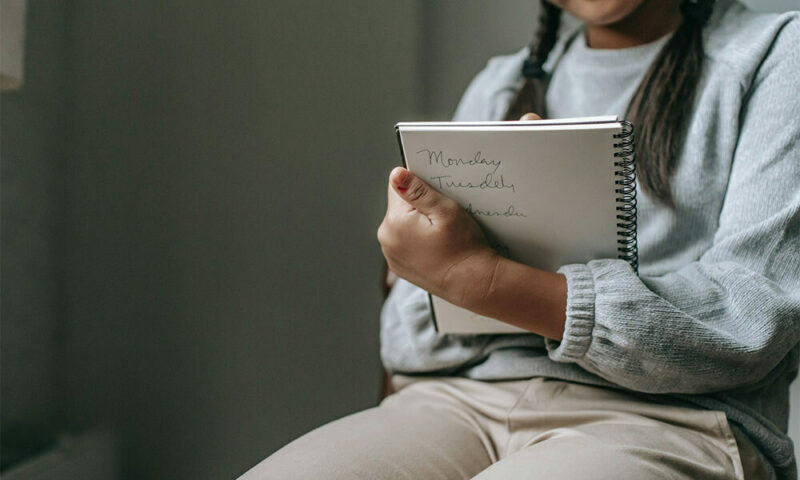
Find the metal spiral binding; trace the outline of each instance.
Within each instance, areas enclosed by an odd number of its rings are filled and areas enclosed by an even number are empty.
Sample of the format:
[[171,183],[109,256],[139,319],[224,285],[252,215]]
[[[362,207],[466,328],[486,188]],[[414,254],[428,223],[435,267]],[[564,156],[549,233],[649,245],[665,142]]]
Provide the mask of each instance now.
[[634,271],[638,274],[637,216],[634,128],[631,122],[625,121],[621,121],[622,129],[620,133],[614,134],[614,138],[620,140],[612,146],[620,150],[614,153],[616,170],[615,191],[618,195],[616,199],[618,247],[618,258],[625,260],[630,264]]

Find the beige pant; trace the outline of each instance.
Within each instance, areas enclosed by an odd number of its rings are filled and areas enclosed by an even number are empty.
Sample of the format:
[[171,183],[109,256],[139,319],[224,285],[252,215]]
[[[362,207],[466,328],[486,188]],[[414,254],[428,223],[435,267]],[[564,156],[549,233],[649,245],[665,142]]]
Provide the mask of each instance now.
[[652,404],[615,390],[544,379],[501,382],[483,382],[460,378],[415,379],[395,375],[393,382],[399,391],[385,399],[380,406],[329,423],[297,439],[252,468],[241,479],[251,480],[280,479],[455,479],[500,480],[531,479],[565,480],[604,479],[760,479],[766,476],[753,446],[741,437],[738,445],[723,413]]

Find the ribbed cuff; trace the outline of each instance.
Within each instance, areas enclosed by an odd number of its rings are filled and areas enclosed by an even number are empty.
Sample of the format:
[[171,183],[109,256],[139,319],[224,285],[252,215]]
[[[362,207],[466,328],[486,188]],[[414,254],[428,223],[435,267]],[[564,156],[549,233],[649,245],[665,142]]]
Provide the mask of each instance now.
[[555,361],[564,362],[574,362],[583,357],[588,350],[591,343],[595,312],[595,290],[592,272],[586,264],[574,264],[561,267],[557,272],[565,275],[567,282],[567,299],[565,331],[561,341],[546,339],[545,344],[550,358]]

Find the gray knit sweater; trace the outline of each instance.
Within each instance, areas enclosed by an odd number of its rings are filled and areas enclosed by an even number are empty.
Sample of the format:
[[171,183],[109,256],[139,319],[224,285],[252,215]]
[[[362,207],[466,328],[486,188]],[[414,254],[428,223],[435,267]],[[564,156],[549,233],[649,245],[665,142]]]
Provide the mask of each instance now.
[[[639,277],[623,260],[603,259],[560,267],[568,286],[566,330],[560,343],[534,335],[453,336],[437,334],[432,323],[426,293],[400,280],[391,293],[382,311],[382,359],[389,370],[406,374],[457,375],[483,380],[546,377],[633,390],[655,401],[725,411],[732,426],[746,432],[768,460],[777,478],[797,478],[792,445],[787,435],[788,387],[798,368],[800,332],[800,14],[754,15],[735,0],[720,1],[705,32],[706,66],[681,156],[672,178],[673,208],[663,207],[639,190]],[[514,55],[495,58],[470,84],[457,110],[455,120],[500,120],[521,82],[520,70],[525,50]],[[569,98],[556,83],[565,49],[570,56],[576,33],[565,31],[544,68],[553,74],[547,102],[561,97],[567,103],[548,106],[554,112],[569,112]],[[633,90],[624,80],[620,88],[605,94],[617,100],[598,107],[612,111],[582,111],[582,115],[620,114]],[[639,66],[629,80],[637,84],[647,65]],[[598,64],[597,90],[603,90],[603,68]],[[631,56],[652,56],[645,47]],[[606,68],[623,67],[611,58]]]

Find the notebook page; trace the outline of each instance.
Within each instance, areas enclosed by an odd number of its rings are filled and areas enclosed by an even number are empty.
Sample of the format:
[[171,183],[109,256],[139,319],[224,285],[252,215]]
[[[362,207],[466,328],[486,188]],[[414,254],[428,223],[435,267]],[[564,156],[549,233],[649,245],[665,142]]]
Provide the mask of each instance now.
[[[564,264],[582,262],[597,258],[617,258],[617,250],[614,135],[622,130],[619,122],[561,125],[515,122],[495,125],[399,124],[399,134],[408,168],[433,187],[461,204],[483,228],[493,246],[503,255],[531,266],[552,271]],[[438,329],[444,332],[512,332],[521,330],[501,322],[489,321],[434,297],[433,301]]]

